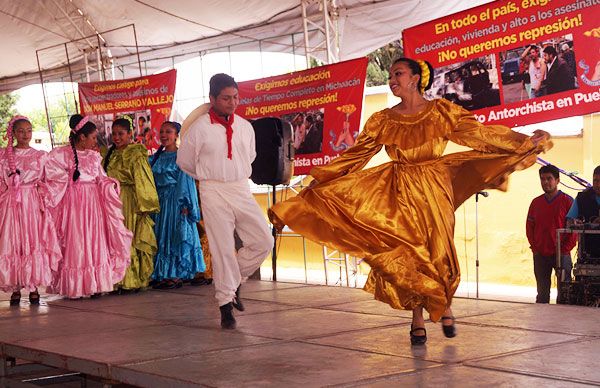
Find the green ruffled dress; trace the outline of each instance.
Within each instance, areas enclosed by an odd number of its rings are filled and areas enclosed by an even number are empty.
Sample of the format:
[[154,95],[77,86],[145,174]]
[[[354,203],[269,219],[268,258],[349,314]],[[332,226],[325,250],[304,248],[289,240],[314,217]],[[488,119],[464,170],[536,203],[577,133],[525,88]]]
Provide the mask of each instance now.
[[120,195],[123,205],[123,212],[126,227],[133,232],[131,255],[131,262],[122,281],[114,286],[126,289],[138,289],[148,286],[153,270],[153,259],[157,250],[157,244],[153,228],[154,224],[150,214],[159,212],[159,201],[152,171],[148,162],[148,155],[147,150],[142,144],[131,144],[121,150],[115,149],[111,154],[107,169],[107,175],[118,180],[121,186]]

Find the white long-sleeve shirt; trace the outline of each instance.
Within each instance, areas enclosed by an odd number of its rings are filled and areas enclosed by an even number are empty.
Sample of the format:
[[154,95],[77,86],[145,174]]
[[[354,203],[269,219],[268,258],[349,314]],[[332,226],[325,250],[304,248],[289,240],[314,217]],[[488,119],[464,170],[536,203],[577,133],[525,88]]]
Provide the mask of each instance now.
[[222,124],[216,123],[212,124],[208,114],[203,114],[194,121],[182,137],[177,155],[177,165],[186,173],[198,180],[212,180],[224,182],[230,182],[248,179],[252,173],[251,164],[256,157],[255,144],[255,136],[253,128],[249,122],[238,115],[234,117],[232,141],[232,159],[227,159],[228,145],[227,147],[226,129]]

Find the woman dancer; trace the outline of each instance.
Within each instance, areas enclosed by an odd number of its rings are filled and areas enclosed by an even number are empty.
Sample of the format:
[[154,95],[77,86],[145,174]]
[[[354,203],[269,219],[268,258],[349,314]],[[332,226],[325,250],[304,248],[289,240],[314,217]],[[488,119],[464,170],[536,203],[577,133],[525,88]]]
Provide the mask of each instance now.
[[122,117],[113,122],[112,131],[112,139],[114,144],[110,147],[103,161],[103,166],[108,175],[118,180],[121,184],[121,199],[123,203],[123,212],[126,227],[134,233],[131,252],[131,263],[122,281],[115,286],[119,289],[127,291],[133,290],[137,291],[148,286],[153,269],[153,259],[157,249],[156,239],[153,229],[153,224],[150,214],[159,212],[159,204],[153,175],[148,160],[147,151],[144,145],[132,143],[132,131],[130,122]]
[[[46,213],[43,198],[45,187],[43,168],[47,161],[48,156],[46,152],[33,149],[29,146],[32,136],[32,125],[26,116],[15,116],[10,120],[7,130],[8,143],[6,149],[0,151],[0,288],[5,291],[13,291],[10,300],[10,305],[19,305],[22,287],[29,292],[29,300],[32,305],[38,305],[40,298],[37,288],[42,285],[52,285],[52,272],[57,271],[59,263],[62,257],[52,218]],[[16,138],[16,147],[13,143]]]
[[54,291],[69,298],[77,298],[87,296],[98,297],[101,293],[112,291],[114,283],[122,279],[129,263],[130,248],[132,236],[131,232],[125,228],[121,211],[122,206],[118,193],[119,183],[106,175],[102,168],[100,154],[95,150],[97,133],[96,126],[86,117],[76,114],[70,118],[71,133],[69,137],[70,145],[56,148],[51,153],[45,169],[49,191],[47,199],[55,218],[64,258],[53,287]]
[[155,257],[153,279],[158,282],[154,288],[173,288],[182,286],[182,279],[186,280],[194,278],[196,272],[204,272],[205,268],[197,226],[200,216],[200,212],[195,184],[193,179],[182,171],[176,164],[178,135],[181,125],[175,122],[166,121],[162,125],[160,131],[160,138],[161,146],[155,155],[150,158],[150,162],[156,185],[159,199],[161,212],[153,216],[155,223],[154,230],[158,244],[158,251]]
[[[311,174],[315,181],[298,196],[275,205],[270,211],[271,219],[279,228],[286,224],[295,231],[313,240],[365,259],[372,269],[364,289],[393,308],[412,310],[413,316],[410,338],[412,344],[424,344],[427,338],[424,324],[423,309],[427,310],[433,323],[441,319],[445,337],[455,337],[455,329],[451,303],[460,279],[459,267],[453,242],[455,209],[475,192],[487,188],[503,188],[508,173],[534,164],[537,154],[549,146],[546,133],[540,131],[530,138],[502,126],[483,126],[468,111],[443,99],[426,101],[421,94],[431,86],[433,75],[431,66],[423,61],[402,58],[395,61],[390,70],[389,84],[393,94],[403,99],[397,106],[376,113],[370,117],[354,145],[328,165],[313,168]],[[385,145],[392,162],[364,170],[367,163]],[[448,141],[468,146],[475,150],[442,156]]]

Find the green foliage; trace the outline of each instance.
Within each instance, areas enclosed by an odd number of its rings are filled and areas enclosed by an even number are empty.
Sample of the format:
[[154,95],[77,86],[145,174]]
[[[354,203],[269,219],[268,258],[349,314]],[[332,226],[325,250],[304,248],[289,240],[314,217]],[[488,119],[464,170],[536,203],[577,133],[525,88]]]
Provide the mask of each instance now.
[[388,78],[389,74],[387,70],[383,70],[372,62],[369,62],[367,68],[367,86],[374,86],[383,85],[387,83]]
[[4,135],[6,134],[6,130],[8,123],[12,117],[16,114],[15,105],[18,100],[18,96],[11,94],[4,94],[0,96],[0,132],[3,136],[0,136],[0,146],[6,146],[6,139],[4,139]]
[[[367,86],[375,86],[387,84],[389,75],[388,71],[393,61],[397,58],[403,56],[403,49],[399,40],[396,40],[378,49],[367,55],[369,62],[367,68],[367,73],[366,82]],[[312,56],[309,61],[310,63],[310,68],[318,67],[323,65],[323,63]]]
[[[70,129],[68,124],[69,118],[71,115],[76,113],[75,104],[72,93],[68,93],[60,98],[49,102],[48,109],[54,135],[54,140],[55,144],[65,144],[68,140]],[[34,131],[42,130],[44,131],[48,131],[48,126],[46,113],[44,109],[36,109],[28,113],[28,116],[31,120]]]
[[386,45],[374,51],[368,55],[369,63],[367,69],[367,86],[372,86],[383,85],[387,83],[389,75],[388,71],[393,61],[397,58],[403,56],[403,50],[401,46],[401,42],[397,40]]
[[324,63],[317,59],[313,57],[310,57],[309,60],[309,68],[313,68],[318,67],[324,65]]

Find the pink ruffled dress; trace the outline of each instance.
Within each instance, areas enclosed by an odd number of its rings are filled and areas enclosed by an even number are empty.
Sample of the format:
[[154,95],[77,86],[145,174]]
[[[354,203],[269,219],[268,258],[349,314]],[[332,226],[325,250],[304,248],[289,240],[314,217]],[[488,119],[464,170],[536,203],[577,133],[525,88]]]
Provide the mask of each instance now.
[[48,157],[48,153],[31,148],[25,149],[13,148],[16,167],[21,173],[8,177],[10,171],[6,149],[0,150],[0,289],[9,292],[24,288],[30,292],[43,285],[51,285],[53,272],[57,271],[62,257],[54,225],[50,216],[45,210],[43,198],[45,189],[43,169]]
[[48,205],[52,208],[63,253],[63,260],[53,286],[55,292],[70,298],[75,298],[113,290],[113,284],[117,283],[123,278],[129,264],[132,233],[125,227],[122,212],[122,203],[119,196],[119,183],[114,179],[107,177],[101,165],[101,155],[94,150],[77,151],[80,175],[77,181],[72,180],[75,164],[71,146],[55,148],[50,154],[46,169],[47,185],[49,190]]

